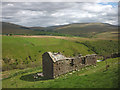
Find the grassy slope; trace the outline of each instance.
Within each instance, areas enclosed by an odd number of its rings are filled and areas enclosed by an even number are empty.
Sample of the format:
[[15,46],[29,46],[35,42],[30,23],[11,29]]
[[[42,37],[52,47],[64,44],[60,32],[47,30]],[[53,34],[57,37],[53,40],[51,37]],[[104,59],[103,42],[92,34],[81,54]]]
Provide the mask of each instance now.
[[86,46],[91,50],[95,52],[96,54],[101,55],[110,55],[112,53],[118,52],[118,44],[119,46],[118,41],[110,40],[96,40],[98,41],[94,40],[96,41],[85,41],[80,43],[82,43]]
[[119,35],[119,32],[117,31],[115,32],[107,32],[99,33],[93,36],[93,38],[97,38],[104,39],[106,38],[111,39],[117,39]]
[[[39,67],[32,68],[28,68],[23,70],[18,69],[14,70],[8,71],[3,72],[3,78],[8,77],[8,79],[4,79],[3,82],[3,88],[6,87],[12,87],[31,88],[37,87],[38,88],[46,87],[51,88],[49,87],[56,88],[62,88],[66,87],[73,88],[95,88],[95,87],[99,88],[110,87],[108,88],[114,87],[118,87],[118,78],[117,73],[118,75],[117,59],[109,59],[108,61],[108,65],[109,63],[110,67],[108,71],[104,72],[102,71],[105,71],[105,62],[98,63],[98,66],[96,67],[91,66],[83,69],[83,70],[78,71],[73,74],[62,75],[60,78],[52,80],[42,80],[42,79],[34,82],[32,75],[36,73],[37,72],[41,72],[42,70],[40,65],[41,61],[41,55],[46,51],[56,51],[54,52],[60,51],[63,53],[67,56],[72,56],[75,52],[79,53],[79,52],[83,54],[84,55],[90,53],[94,53],[94,52],[90,50],[93,47],[97,49],[96,51],[99,53],[105,53],[100,51],[104,51],[108,53],[111,53],[111,51],[115,51],[116,52],[118,44],[117,41],[103,40],[96,40],[81,38],[74,38],[66,40],[51,38],[30,38],[16,37],[10,36],[12,37],[4,36],[3,37],[3,58],[8,58],[17,59],[17,61],[19,64],[24,61],[31,61],[30,59],[26,60],[26,57],[31,56],[33,61],[38,67],[39,64]],[[29,65],[31,66],[35,65],[33,63]],[[110,48],[110,50],[106,50],[109,48]],[[34,61],[35,59],[38,61]],[[24,66],[28,67],[27,65]],[[66,51],[64,52],[61,51]],[[8,84],[5,83],[7,82]],[[71,82],[72,80],[72,84]]]
[[[83,70],[77,71],[71,74],[69,73],[65,75],[63,75],[58,78],[49,80],[39,80],[42,78],[40,78],[35,81],[33,79],[32,74],[43,71],[38,67],[36,68],[31,68],[23,70],[14,70],[7,72],[7,71],[2,73],[5,75],[13,76],[7,79],[4,79],[2,83],[3,88],[35,88],[117,88],[118,86],[118,58],[113,58],[115,59],[108,59],[107,62],[110,66],[107,71],[105,71],[105,67],[106,65],[105,61],[97,63],[97,66],[91,66],[81,69]],[[18,73],[18,75],[15,74]],[[7,85],[6,83],[7,81]]]
[[[5,34],[11,33],[12,34],[24,34],[37,35],[35,34],[40,35],[55,35],[59,36],[57,35],[62,36],[72,36],[72,35],[84,37],[93,37],[97,35],[99,37],[100,35],[99,34],[108,32],[109,33],[111,31],[116,31],[118,30],[116,26],[115,28],[115,26],[103,23],[75,23],[67,25],[55,26],[44,28],[46,27],[26,27],[10,23],[4,22],[2,24],[3,28],[2,33]],[[112,36],[114,36],[113,33]]]
[[33,65],[33,64],[35,61],[37,65],[40,65],[42,58],[42,54],[45,52],[49,51],[54,52],[52,51],[56,52],[60,51],[61,52],[65,55],[68,56],[74,56],[72,55],[80,53],[84,55],[93,53],[95,53],[87,48],[89,47],[87,47],[82,44],[76,43],[72,41],[65,40],[52,38],[27,38],[21,37],[7,36],[3,36],[2,41],[2,55],[3,59],[6,59],[3,61],[10,59],[9,65],[7,66],[5,65],[7,64],[3,64],[4,67],[8,67],[10,68],[10,62],[13,66],[14,63],[14,65],[18,64],[20,68],[21,67],[24,67],[20,65],[22,65],[27,64],[31,62],[30,66]]
[[28,35],[51,35],[64,36],[69,36],[71,35],[62,34],[54,32],[49,31],[48,32],[46,28],[42,27],[27,27],[15,24],[12,23],[2,22],[2,28],[3,26],[2,30],[2,34],[16,34],[21,35],[19,34]]
[[[5,34],[9,33],[20,34],[26,34],[33,33],[35,31],[29,30],[29,28],[15,24],[4,22],[2,22],[2,33]],[[1,22],[0,21],[0,23],[1,23]]]
[[112,40],[96,40],[88,39],[88,40],[84,38],[68,38],[68,40],[59,39],[53,38],[26,38],[22,37],[8,36],[3,36],[2,41],[3,39],[2,44],[3,48],[2,49],[2,58],[4,59],[3,66],[3,70],[6,70],[18,68],[23,67],[21,68],[31,67],[35,67],[40,65],[41,67],[42,54],[45,52],[49,51],[54,52],[52,51],[56,52],[60,51],[61,52],[68,57],[71,56],[78,55],[76,54],[80,53],[84,55],[89,54],[96,53],[100,55],[104,55],[109,54],[116,52],[118,52],[118,41]]
[[117,27],[112,26],[112,25],[100,23],[90,23],[82,24],[78,23],[80,24],[72,24],[59,27],[58,27],[53,30],[61,33],[73,35],[85,37],[92,37],[97,34],[105,32],[116,31],[117,31]]

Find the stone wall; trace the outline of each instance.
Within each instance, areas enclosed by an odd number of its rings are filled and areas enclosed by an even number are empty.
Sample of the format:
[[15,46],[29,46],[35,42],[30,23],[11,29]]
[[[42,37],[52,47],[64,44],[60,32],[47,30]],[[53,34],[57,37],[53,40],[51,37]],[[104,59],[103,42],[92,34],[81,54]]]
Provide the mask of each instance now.
[[43,54],[42,57],[42,63],[43,73],[44,77],[48,78],[52,78],[54,74],[53,73],[53,64],[52,59],[47,52]]
[[54,78],[58,76],[66,73],[71,71],[78,70],[79,70],[84,67],[90,65],[95,65],[96,64],[97,56],[95,55],[89,55],[85,56],[77,57],[69,59],[60,60],[54,63],[53,68],[54,72],[53,70],[54,74],[53,77],[54,75]]
[[44,77],[50,78],[54,78],[58,76],[74,70],[79,70],[84,67],[90,65],[95,65],[97,60],[97,55],[95,54],[83,56],[80,55],[76,57],[72,58],[62,59],[57,61],[53,60],[52,59],[48,53],[44,53],[46,54],[43,54],[43,73]]

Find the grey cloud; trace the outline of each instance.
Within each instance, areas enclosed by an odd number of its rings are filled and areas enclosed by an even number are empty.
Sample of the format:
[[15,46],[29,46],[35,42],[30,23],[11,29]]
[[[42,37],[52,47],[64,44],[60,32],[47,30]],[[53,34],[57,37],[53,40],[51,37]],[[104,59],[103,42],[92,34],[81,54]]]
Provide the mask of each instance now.
[[[57,3],[53,2],[35,2],[31,3],[13,2],[8,3],[4,2],[2,6],[2,15],[3,21],[10,22],[22,25],[29,26],[52,26],[58,24],[74,23],[75,22],[79,23],[88,22],[107,22],[113,24],[117,24],[115,23],[111,23],[111,21],[116,22],[117,22],[117,17],[116,19],[117,13],[117,8],[114,8],[110,6],[105,6],[99,5],[95,3],[69,3],[61,2]],[[106,10],[107,9],[109,10]]]

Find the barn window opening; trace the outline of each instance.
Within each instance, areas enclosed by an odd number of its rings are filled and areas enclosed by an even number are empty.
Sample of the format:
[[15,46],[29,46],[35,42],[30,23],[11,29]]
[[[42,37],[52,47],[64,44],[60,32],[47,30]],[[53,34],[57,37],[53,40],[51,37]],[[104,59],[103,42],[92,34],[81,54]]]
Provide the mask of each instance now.
[[60,68],[59,69],[60,71]]
[[72,59],[70,65],[73,66],[74,64],[73,60],[75,59]]
[[82,62],[82,64],[85,64],[85,59],[83,59]]

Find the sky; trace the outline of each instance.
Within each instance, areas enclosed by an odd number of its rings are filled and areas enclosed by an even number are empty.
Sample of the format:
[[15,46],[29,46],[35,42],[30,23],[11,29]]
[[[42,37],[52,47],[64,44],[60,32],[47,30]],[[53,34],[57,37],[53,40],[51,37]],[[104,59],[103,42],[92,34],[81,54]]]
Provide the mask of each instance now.
[[88,2],[90,3],[84,2],[47,2],[2,2],[2,21],[4,22],[8,22],[17,24],[29,27],[45,27],[58,25],[62,25],[74,23],[89,23],[94,22],[107,23],[114,25],[118,25],[118,3],[116,2]]

